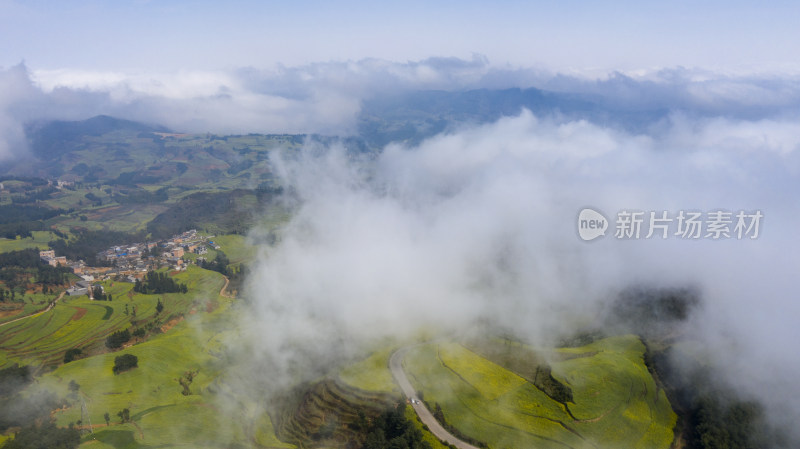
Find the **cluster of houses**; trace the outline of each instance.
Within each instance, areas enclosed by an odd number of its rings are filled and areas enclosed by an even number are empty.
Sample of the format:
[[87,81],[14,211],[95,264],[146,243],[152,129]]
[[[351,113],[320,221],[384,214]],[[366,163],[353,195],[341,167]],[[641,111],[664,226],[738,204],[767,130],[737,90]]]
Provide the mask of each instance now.
[[[82,261],[72,262],[63,257],[57,257],[53,250],[39,252],[41,259],[52,266],[69,266],[75,274],[83,279],[67,290],[69,296],[87,295],[91,296],[93,287],[103,287],[99,284],[92,284],[98,280],[114,279],[120,281],[134,282],[138,279],[142,279],[149,270],[165,267],[169,267],[178,271],[185,270],[187,261],[183,258],[188,252],[203,256],[209,248],[220,249],[219,245],[208,239],[212,237],[199,235],[196,230],[190,230],[166,240],[154,242],[136,243],[131,245],[111,247],[99,253],[97,258],[107,261],[111,266],[94,267],[88,266]],[[204,257],[197,257],[196,262],[204,261]]]
[[66,257],[62,256],[61,257],[57,257],[54,250],[48,250],[46,251],[40,251],[39,255],[42,261],[49,264],[49,265],[54,267],[59,266],[63,266],[67,265]]

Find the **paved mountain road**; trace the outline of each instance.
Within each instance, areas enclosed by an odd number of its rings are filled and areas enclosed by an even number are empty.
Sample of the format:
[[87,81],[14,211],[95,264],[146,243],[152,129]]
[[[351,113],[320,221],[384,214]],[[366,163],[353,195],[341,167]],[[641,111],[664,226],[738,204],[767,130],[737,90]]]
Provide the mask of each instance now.
[[[435,436],[441,440],[453,445],[460,449],[480,449],[455,437],[442,427],[420,400],[412,401],[412,406],[422,422],[426,425]],[[393,353],[389,362],[391,373],[406,397],[416,399],[417,395],[413,387],[407,377],[402,366],[402,362],[405,355],[413,346],[408,346],[400,349]]]

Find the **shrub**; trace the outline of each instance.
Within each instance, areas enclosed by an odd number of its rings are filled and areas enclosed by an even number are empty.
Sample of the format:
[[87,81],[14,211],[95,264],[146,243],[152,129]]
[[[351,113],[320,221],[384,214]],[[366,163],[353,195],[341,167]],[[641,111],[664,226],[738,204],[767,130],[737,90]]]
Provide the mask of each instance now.
[[125,343],[131,339],[131,335],[129,330],[125,329],[125,330],[112,333],[106,340],[105,344],[108,348],[112,349],[116,349],[121,347]]
[[74,360],[79,356],[82,355],[82,350],[79,348],[73,348],[66,351],[65,355],[63,360],[65,364],[70,362]]
[[136,367],[138,367],[138,359],[135,355],[129,354],[125,354],[115,358],[115,361],[113,369],[114,374],[118,374]]

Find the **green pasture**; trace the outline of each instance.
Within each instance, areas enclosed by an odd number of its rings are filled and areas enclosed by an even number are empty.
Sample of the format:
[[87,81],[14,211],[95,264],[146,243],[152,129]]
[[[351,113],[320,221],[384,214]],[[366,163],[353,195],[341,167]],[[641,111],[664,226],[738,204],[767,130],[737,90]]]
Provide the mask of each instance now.
[[0,253],[21,250],[31,248],[36,248],[42,250],[48,249],[48,243],[57,238],[54,234],[48,231],[32,231],[33,238],[22,238],[12,239],[0,238]]
[[[66,425],[81,419],[81,408],[78,399],[86,401],[90,422],[96,426],[93,437],[85,437],[86,447],[103,447],[128,448],[170,445],[177,441],[192,447],[226,447],[232,444],[241,444],[247,439],[243,429],[220,415],[216,397],[205,390],[219,369],[203,343],[214,336],[205,334],[197,318],[180,324],[168,333],[118,352],[100,355],[67,364],[40,379],[40,387],[56,391],[61,395],[69,397],[68,384],[72,380],[81,385],[79,397],[72,400],[72,406],[56,415],[58,425]],[[114,376],[112,372],[114,358],[126,353],[138,356],[138,367]],[[185,397],[177,380],[188,371],[198,372],[190,386],[192,394]],[[129,408],[133,424],[121,424],[116,414],[124,408]],[[110,427],[105,425],[103,414],[108,412],[112,418]]]
[[668,448],[672,442],[676,417],[663,391],[657,388],[643,361],[644,345],[635,336],[619,336],[605,339],[584,347],[556,350],[566,356],[551,364],[553,376],[572,389],[575,402],[565,405],[554,400],[519,375],[478,355],[455,343],[428,344],[414,348],[406,356],[405,367],[415,388],[422,391],[425,399],[432,407],[436,402],[442,406],[447,420],[465,434],[487,443],[494,448],[538,447],[542,448],[571,447]]
[[348,385],[362,390],[389,393],[399,393],[400,391],[394,382],[389,367],[389,359],[396,348],[390,347],[372,353],[371,355],[355,363],[345,366],[338,374],[340,380]]
[[[231,234],[227,235],[218,235],[210,239],[220,246],[222,251],[226,254],[232,264],[237,264],[243,262],[249,262],[254,259],[257,250],[255,246],[248,244],[246,236]],[[207,259],[213,260],[213,258],[207,256]],[[213,251],[209,249],[209,255]]]

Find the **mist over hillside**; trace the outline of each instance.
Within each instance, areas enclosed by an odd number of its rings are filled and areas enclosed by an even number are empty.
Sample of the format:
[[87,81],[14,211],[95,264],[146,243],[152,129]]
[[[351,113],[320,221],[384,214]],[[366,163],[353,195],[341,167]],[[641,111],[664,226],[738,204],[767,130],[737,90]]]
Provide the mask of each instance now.
[[[793,278],[800,262],[795,226],[800,214],[793,198],[800,171],[799,86],[791,75],[736,75],[680,69],[633,74],[612,73],[598,78],[498,68],[483,60],[434,59],[396,64],[379,60],[315,64],[272,71],[249,69],[166,77],[156,83],[132,75],[87,87],[79,74],[35,72],[22,65],[0,71],[0,169],[7,173],[28,173],[136,187],[217,188],[250,198],[237,188],[260,189],[286,203],[293,214],[277,238],[264,239],[256,225],[251,235],[261,251],[246,280],[247,311],[235,342],[255,378],[241,379],[241,388],[273,394],[313,379],[381,341],[416,338],[420,331],[453,334],[476,328],[511,335],[537,346],[552,347],[583,332],[651,332],[680,337],[684,343],[672,362],[685,377],[706,369],[712,386],[737,399],[762,403],[771,424],[799,438],[791,425],[800,415],[795,402],[800,364],[792,345],[798,336]],[[620,306],[619,297],[637,291],[688,292],[692,303],[665,330],[642,325],[643,306],[632,300]],[[707,227],[695,239],[680,235],[678,216],[684,212],[700,213],[706,226],[713,212],[729,213],[728,234],[716,239]],[[587,243],[578,234],[579,211],[589,207],[610,221],[604,236]],[[625,212],[641,213],[643,228],[635,237],[616,226]],[[735,214],[761,215],[758,231],[748,227],[737,239]],[[670,217],[668,233],[647,234],[651,213]],[[228,207],[247,216],[247,225],[259,222],[260,209],[232,204]],[[191,198],[193,214],[202,215],[203,194]],[[78,156],[97,160],[97,165],[80,165]],[[164,235],[187,226],[170,222]],[[667,315],[669,304],[647,311]],[[172,215],[161,211],[156,226]],[[242,223],[228,223],[240,233]]]
[[0,0],[0,449],[47,447],[137,449],[160,447],[350,449],[536,448],[551,449],[789,449],[800,447],[800,368],[797,287],[800,172],[800,2],[391,2],[135,1],[81,0],[66,2]]
[[[291,385],[299,372],[317,373],[356,352],[362,346],[387,337],[410,336],[420,327],[456,332],[487,324],[538,345],[550,346],[582,329],[605,329],[601,316],[621,316],[614,328],[639,332],[656,332],[631,321],[643,317],[634,304],[614,311],[618,295],[638,289],[688,289],[693,299],[668,330],[687,338],[693,365],[711,369],[712,383],[739,398],[764,403],[771,421],[785,429],[800,411],[791,401],[800,364],[790,353],[797,334],[791,273],[798,267],[797,240],[789,236],[798,214],[787,194],[797,188],[797,139],[792,122],[754,122],[716,118],[690,122],[674,115],[665,126],[652,134],[633,134],[583,121],[560,121],[538,118],[528,111],[484,125],[468,126],[421,141],[420,145],[389,144],[375,161],[354,161],[337,148],[309,151],[297,160],[275,162],[283,183],[299,193],[299,208],[276,247],[266,249],[250,277],[249,296],[255,299],[256,344],[273,385]],[[676,235],[676,222],[667,237],[616,238],[614,227],[600,240],[585,243],[577,235],[577,213],[586,206],[605,212],[610,219],[619,211],[667,211],[673,218],[682,210],[760,210],[764,217],[758,238],[686,239]],[[755,145],[748,128],[764,133]]]

